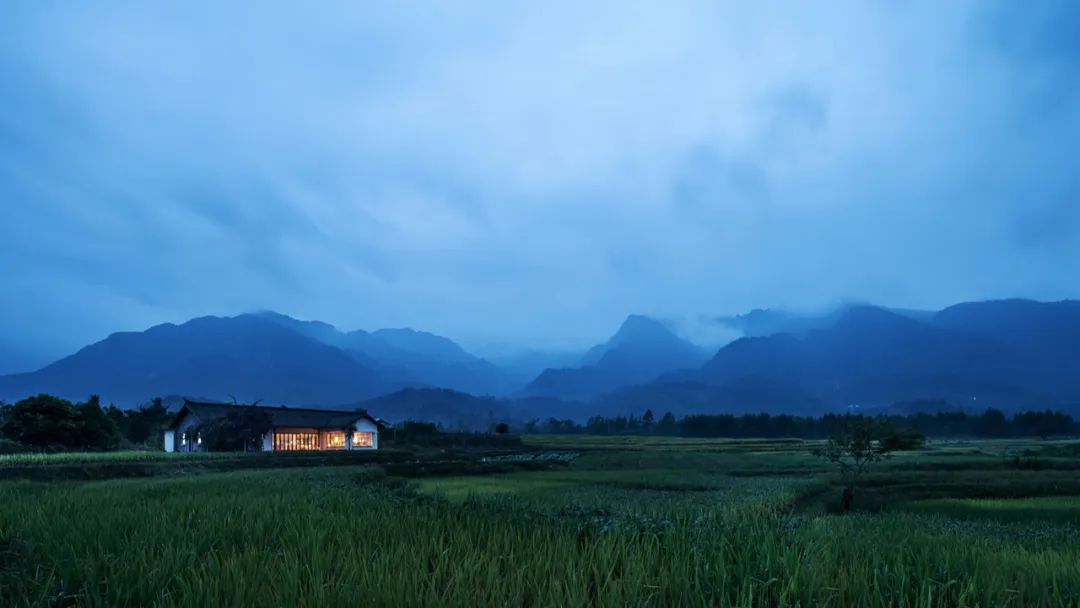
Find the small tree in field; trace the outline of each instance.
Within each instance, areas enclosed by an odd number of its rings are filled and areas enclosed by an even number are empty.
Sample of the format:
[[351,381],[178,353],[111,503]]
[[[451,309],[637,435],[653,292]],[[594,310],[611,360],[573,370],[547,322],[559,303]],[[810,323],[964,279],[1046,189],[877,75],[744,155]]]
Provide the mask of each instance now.
[[496,433],[500,435],[506,435],[509,431],[509,427],[505,422],[501,422],[496,425],[494,429]]
[[850,511],[854,498],[855,488],[862,474],[875,463],[887,458],[897,451],[916,449],[924,444],[924,437],[916,431],[898,428],[885,421],[858,417],[845,419],[845,423],[833,430],[825,445],[815,452],[817,456],[837,466],[845,483],[841,504],[843,512]]

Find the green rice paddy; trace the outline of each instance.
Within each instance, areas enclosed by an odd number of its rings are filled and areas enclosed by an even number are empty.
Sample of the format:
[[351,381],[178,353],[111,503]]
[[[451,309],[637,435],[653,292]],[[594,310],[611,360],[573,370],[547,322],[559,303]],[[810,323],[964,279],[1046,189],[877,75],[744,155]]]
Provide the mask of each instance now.
[[[1072,606],[1080,603],[1080,490],[1075,459],[1048,456],[1035,468],[1017,468],[1001,456],[1002,446],[987,441],[940,445],[884,463],[857,493],[857,514],[832,514],[838,494],[834,473],[812,457],[805,442],[640,440],[633,438],[529,438],[535,449],[578,450],[572,463],[542,470],[405,479],[386,475],[378,465],[341,462],[337,466],[275,468],[165,475],[134,479],[0,482],[0,606],[750,606]],[[1034,442],[1029,448],[1053,454],[1056,444]]]

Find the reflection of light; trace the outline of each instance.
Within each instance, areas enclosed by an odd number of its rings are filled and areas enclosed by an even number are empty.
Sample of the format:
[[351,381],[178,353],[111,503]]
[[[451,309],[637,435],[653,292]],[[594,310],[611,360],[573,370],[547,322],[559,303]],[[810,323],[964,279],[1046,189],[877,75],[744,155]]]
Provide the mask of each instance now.
[[197,436],[197,444],[201,446],[202,442],[201,434]]

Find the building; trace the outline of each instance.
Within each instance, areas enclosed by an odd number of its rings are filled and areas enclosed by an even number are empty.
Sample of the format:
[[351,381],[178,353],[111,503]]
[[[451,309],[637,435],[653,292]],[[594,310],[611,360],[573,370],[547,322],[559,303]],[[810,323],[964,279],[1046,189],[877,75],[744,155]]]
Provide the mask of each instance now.
[[380,428],[386,425],[363,410],[349,411],[278,406],[240,405],[186,400],[164,432],[164,447],[166,452],[193,452],[202,450],[202,438],[198,435],[197,427],[211,420],[223,417],[242,408],[256,408],[269,414],[272,421],[272,430],[263,436],[260,448],[264,451],[331,450],[378,450]]

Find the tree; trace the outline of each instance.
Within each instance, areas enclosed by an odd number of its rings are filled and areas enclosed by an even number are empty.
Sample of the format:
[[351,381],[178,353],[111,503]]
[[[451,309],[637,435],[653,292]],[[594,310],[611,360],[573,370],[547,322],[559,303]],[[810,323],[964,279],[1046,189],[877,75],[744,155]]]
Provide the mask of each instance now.
[[1005,415],[1002,411],[991,408],[985,411],[976,421],[976,430],[979,435],[989,437],[1003,437],[1009,435],[1009,422]]
[[572,419],[560,420],[551,416],[545,424],[545,431],[552,434],[569,433],[575,432],[576,426]]
[[506,435],[509,431],[509,426],[504,422],[499,422],[495,427],[495,432],[500,435]]
[[122,437],[130,439],[130,421],[128,412],[123,409],[118,407],[114,404],[110,404],[105,410],[105,414],[113,423],[118,432]]
[[169,421],[170,416],[160,397],[155,397],[152,401],[136,409],[127,412],[127,437],[132,443],[158,447],[162,439],[162,431]]
[[651,409],[647,409],[644,414],[642,418],[642,425],[645,432],[651,432],[655,418],[653,413]]
[[817,456],[838,466],[845,485],[841,503],[842,510],[846,512],[850,510],[854,499],[855,488],[862,474],[873,464],[887,458],[895,451],[915,449],[923,445],[924,439],[918,432],[907,429],[900,429],[885,421],[859,417],[846,417],[831,433],[824,446],[815,452]]
[[669,411],[662,416],[657,426],[656,430],[659,434],[666,435],[673,435],[677,433],[678,429],[678,424],[673,414]]
[[119,439],[115,424],[101,407],[97,396],[91,396],[87,402],[75,405],[68,401],[48,394],[40,394],[18,402],[7,411],[6,418],[0,431],[5,437],[23,444],[39,448],[83,449],[98,450],[116,449]]
[[9,404],[2,400],[0,400],[0,429],[2,429],[6,422],[10,417],[13,405]]
[[79,447],[83,449],[106,450],[116,449],[121,439],[114,422],[100,405],[100,400],[97,395],[92,395],[88,401],[74,406],[75,440],[74,444],[68,447]]
[[201,441],[203,448],[210,451],[257,451],[260,447],[263,436],[272,429],[273,422],[269,413],[261,409],[253,407],[239,407],[230,411],[225,415],[208,421],[193,429],[196,441]]
[[76,445],[77,440],[74,407],[69,401],[45,394],[40,394],[17,402],[9,411],[2,430],[4,436],[25,445],[43,448],[52,446],[69,447]]

